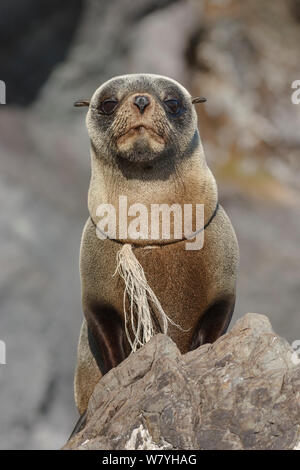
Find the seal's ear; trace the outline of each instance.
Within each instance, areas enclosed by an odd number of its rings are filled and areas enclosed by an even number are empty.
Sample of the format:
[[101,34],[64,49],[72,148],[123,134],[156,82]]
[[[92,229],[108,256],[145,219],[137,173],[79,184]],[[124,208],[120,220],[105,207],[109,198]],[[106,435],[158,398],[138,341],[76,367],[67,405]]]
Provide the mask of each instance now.
[[192,104],[202,103],[207,101],[207,99],[203,97],[194,97],[196,98],[192,98]]
[[74,105],[75,107],[79,107],[88,106],[90,105],[90,101],[88,100],[79,100],[75,102]]

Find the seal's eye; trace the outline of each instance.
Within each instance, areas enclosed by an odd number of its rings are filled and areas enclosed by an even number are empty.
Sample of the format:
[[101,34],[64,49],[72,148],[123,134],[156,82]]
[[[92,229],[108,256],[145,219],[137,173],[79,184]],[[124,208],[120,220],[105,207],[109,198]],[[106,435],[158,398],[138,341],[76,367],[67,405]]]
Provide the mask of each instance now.
[[109,115],[112,114],[117,106],[118,102],[116,99],[109,98],[101,102],[100,107],[100,112],[103,114]]
[[181,107],[180,102],[176,99],[167,99],[169,100],[165,100],[164,103],[167,110],[169,112],[172,114],[178,114],[181,109]]

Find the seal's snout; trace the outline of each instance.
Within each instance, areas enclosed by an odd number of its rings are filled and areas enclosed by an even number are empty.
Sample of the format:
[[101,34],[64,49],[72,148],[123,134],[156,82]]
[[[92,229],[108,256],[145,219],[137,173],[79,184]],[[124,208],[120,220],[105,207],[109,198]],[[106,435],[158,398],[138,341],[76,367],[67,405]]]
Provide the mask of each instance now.
[[160,105],[151,92],[145,92],[138,89],[134,93],[130,93],[123,101],[117,110],[113,126],[114,130],[115,140],[119,155],[128,160],[136,162],[142,162],[156,159],[165,149],[168,133],[168,127],[166,121],[166,116],[161,105]]
[[150,100],[148,96],[142,95],[136,95],[134,98],[133,102],[135,106],[137,106],[141,114],[143,114],[146,108],[150,103]]

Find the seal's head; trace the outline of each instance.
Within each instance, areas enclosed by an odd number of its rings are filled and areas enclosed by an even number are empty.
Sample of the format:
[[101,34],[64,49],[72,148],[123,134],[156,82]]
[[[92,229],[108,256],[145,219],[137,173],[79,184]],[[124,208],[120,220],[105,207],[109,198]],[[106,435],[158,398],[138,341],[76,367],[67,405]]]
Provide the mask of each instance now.
[[113,159],[138,165],[153,162],[157,160],[182,157],[199,139],[197,128],[197,116],[192,102],[206,101],[199,99],[193,101],[187,90],[177,82],[169,78],[151,74],[132,74],[113,78],[105,83],[96,90],[90,102],[86,101],[76,102],[77,106],[89,106],[86,122],[91,142],[92,149],[96,156],[112,163]]

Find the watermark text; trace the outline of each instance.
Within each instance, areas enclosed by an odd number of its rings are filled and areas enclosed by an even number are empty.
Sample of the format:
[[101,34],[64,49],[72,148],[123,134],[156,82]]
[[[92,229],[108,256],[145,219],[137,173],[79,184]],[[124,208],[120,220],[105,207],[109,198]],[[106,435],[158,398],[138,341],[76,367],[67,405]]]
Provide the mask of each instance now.
[[6,85],[4,81],[2,80],[0,80],[0,104],[6,104]]
[[101,218],[97,224],[97,236],[101,239],[109,238],[114,239],[149,240],[153,241],[158,240],[186,240],[185,247],[186,250],[199,250],[203,247],[204,241],[204,204],[179,204],[175,203],[171,205],[165,203],[161,204],[150,204],[147,206],[140,203],[136,203],[128,205],[127,196],[119,196],[118,208],[111,204],[105,203],[99,205],[96,212],[96,216]]
[[6,345],[4,341],[0,340],[0,364],[6,364]]
[[295,89],[291,96],[291,100],[293,104],[299,104],[300,102],[300,80],[294,80],[292,83],[291,88]]

